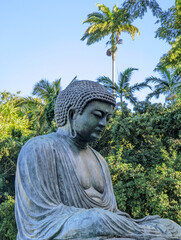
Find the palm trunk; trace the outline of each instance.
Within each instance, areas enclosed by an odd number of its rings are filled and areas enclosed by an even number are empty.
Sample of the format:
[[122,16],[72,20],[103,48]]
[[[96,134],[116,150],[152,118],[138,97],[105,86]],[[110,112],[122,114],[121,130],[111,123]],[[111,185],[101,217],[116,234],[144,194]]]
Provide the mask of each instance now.
[[121,92],[120,103],[121,101],[121,111],[123,111],[123,97]]
[[114,89],[115,85],[115,53],[116,52],[112,53],[112,75],[113,89],[113,95],[115,98],[115,87]]

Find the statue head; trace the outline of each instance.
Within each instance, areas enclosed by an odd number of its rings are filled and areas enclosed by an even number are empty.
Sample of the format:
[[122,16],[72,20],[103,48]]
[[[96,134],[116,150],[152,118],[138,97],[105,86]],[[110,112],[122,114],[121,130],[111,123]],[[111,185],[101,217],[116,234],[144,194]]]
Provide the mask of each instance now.
[[116,105],[115,99],[111,93],[107,91],[107,89],[103,86],[96,82],[91,81],[87,80],[82,80],[80,81],[75,81],[71,83],[67,86],[65,90],[61,91],[58,96],[57,99],[55,107],[55,117],[56,123],[58,127],[63,127],[67,122],[68,116],[68,112],[72,109],[77,113],[81,115],[86,106],[89,102],[97,100],[111,104],[114,106]]

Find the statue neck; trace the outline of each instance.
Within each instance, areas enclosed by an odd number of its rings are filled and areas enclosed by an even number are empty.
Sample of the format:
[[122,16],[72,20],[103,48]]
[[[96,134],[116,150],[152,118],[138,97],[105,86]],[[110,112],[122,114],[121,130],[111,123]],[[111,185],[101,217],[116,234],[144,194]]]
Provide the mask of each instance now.
[[71,136],[69,128],[65,126],[66,127],[59,127],[57,131],[58,134],[62,136],[66,137],[67,142],[72,146],[79,150],[86,149],[87,149],[88,145],[88,143],[84,141],[81,141],[81,140],[78,135],[74,137]]

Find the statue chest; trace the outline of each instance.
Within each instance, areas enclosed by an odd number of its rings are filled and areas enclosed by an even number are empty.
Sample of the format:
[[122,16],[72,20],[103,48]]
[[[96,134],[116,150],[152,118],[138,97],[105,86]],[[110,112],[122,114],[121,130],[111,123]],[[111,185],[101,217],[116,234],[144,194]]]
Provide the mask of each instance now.
[[81,185],[89,196],[90,197],[97,200],[101,198],[104,191],[104,177],[103,173],[102,168],[99,161],[93,152],[89,149],[82,151],[81,152],[76,158],[74,163],[75,165],[75,171]]

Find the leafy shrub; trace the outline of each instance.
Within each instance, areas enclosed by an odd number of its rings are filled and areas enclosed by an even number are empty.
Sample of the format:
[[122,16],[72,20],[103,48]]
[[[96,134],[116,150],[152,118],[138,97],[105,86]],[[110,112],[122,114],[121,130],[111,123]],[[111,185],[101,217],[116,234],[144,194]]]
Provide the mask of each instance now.
[[135,218],[141,218],[147,215],[159,215],[164,218],[168,218],[180,224],[181,224],[181,205],[179,204],[180,200],[181,192],[181,181],[180,172],[176,171],[171,167],[168,167],[164,164],[161,166],[158,165],[148,171],[142,166],[138,164],[135,168],[131,163],[121,163],[121,157],[117,158],[115,156],[111,156],[107,158],[107,159],[111,173],[113,182],[114,191],[119,209],[128,213]]
[[[119,209],[128,213],[135,218],[140,218],[146,215],[159,215],[164,218],[170,218],[181,225],[181,207],[180,203],[181,193],[181,153],[180,126],[181,106],[179,102],[173,106],[165,108],[160,105],[151,106],[147,111],[141,114],[139,112],[131,113],[126,116],[121,111],[117,111],[112,121],[110,128],[109,137],[110,141],[106,146],[109,151],[105,151],[105,147],[102,147],[102,153],[108,162],[113,182],[114,190]],[[97,146],[104,145],[104,140],[101,139]]]
[[0,204],[0,239],[3,240],[15,240],[16,238],[17,232],[16,221],[15,223],[14,208],[15,202],[13,198],[10,196],[8,196],[8,199],[4,202]]

